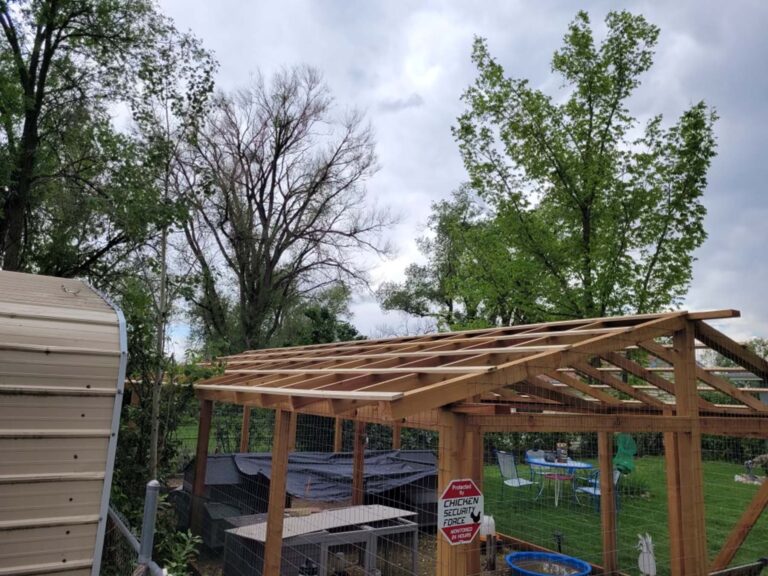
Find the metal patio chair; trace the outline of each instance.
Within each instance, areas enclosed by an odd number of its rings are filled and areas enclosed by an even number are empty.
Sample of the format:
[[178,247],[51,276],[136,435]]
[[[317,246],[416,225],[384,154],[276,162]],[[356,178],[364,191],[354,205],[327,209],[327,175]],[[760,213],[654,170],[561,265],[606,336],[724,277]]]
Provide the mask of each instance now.
[[[596,510],[599,511],[600,507],[601,487],[600,489],[599,471],[595,471],[587,481],[588,485],[575,488],[576,494],[582,493],[591,496],[594,502]],[[619,482],[622,475],[621,471],[614,469],[613,472],[613,478],[614,490],[616,501],[616,509],[618,512],[619,506]]]
[[504,486],[515,488],[530,486],[537,484],[536,482],[520,477],[517,470],[514,455],[508,452],[497,450],[496,453],[502,480],[501,493],[503,493]]

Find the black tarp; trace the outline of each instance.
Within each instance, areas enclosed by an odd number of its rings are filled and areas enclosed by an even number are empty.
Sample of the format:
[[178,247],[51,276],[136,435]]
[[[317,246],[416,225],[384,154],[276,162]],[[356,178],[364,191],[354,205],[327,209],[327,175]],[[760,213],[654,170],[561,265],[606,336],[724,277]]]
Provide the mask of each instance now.
[[[289,455],[286,485],[286,492],[294,497],[316,501],[333,502],[346,500],[352,498],[353,453],[303,452],[294,452]],[[377,495],[411,485],[430,486],[437,474],[437,457],[432,451],[411,451],[391,450],[366,452],[364,467],[364,487],[366,494]],[[271,476],[271,453],[243,453],[239,454],[210,455],[207,462],[206,487],[246,484],[260,476],[268,481]],[[185,487],[190,490],[195,463],[190,463],[185,473]]]

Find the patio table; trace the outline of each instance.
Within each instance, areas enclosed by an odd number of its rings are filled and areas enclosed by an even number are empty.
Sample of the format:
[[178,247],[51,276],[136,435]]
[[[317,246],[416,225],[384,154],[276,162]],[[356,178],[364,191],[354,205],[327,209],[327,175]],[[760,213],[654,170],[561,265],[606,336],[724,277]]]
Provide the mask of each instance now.
[[[573,481],[574,475],[578,470],[588,470],[594,468],[591,463],[572,460],[570,459],[564,462],[555,461],[551,462],[543,458],[526,458],[526,462],[531,466],[546,468],[563,469],[563,474],[556,470],[552,472],[541,472],[542,476],[555,482],[555,507],[557,507],[562,489],[562,484],[565,480],[569,480]],[[543,483],[536,497],[538,499],[541,495],[545,485]],[[574,497],[578,499],[574,493]]]

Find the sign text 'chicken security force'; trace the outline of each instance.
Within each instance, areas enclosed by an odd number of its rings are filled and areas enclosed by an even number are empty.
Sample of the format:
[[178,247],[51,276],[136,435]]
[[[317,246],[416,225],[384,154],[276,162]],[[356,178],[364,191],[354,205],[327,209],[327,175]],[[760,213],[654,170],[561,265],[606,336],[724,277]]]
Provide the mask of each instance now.
[[473,480],[469,479],[452,480],[445,489],[438,502],[438,528],[451,544],[465,544],[471,542],[479,530],[483,514],[483,495]]

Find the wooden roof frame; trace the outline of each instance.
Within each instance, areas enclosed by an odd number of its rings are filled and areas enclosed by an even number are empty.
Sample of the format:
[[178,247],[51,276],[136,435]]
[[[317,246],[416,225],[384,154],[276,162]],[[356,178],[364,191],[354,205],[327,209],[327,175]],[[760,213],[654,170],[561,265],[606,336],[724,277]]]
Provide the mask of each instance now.
[[[671,572],[673,576],[707,574],[728,564],[768,502],[767,483],[735,526],[717,558],[709,565],[703,507],[703,482],[701,470],[701,434],[712,434],[768,438],[768,405],[754,395],[768,387],[768,363],[708,324],[708,320],[739,317],[737,310],[678,312],[566,321],[416,336],[253,351],[222,358],[224,373],[194,386],[201,403],[191,523],[199,528],[213,401],[244,405],[241,451],[247,450],[250,406],[268,407],[276,410],[264,575],[280,575],[284,498],[288,452],[294,448],[297,412],[336,417],[335,450],[340,451],[341,418],[355,420],[353,502],[363,502],[363,422],[373,422],[393,425],[393,448],[399,448],[400,426],[433,429],[439,433],[438,492],[455,478],[471,478],[482,484],[482,438],[484,432],[597,432],[600,475],[603,558],[602,574],[616,574],[618,566],[615,507],[612,479],[613,432],[664,432]],[[479,546],[452,546],[438,537],[436,573],[440,576],[459,576],[479,571]],[[763,382],[759,387],[738,387],[717,372],[696,365],[696,341],[731,360]],[[650,369],[638,362],[637,354],[648,354],[666,366]],[[722,404],[701,395],[702,390],[721,395]]]
[[[650,370],[634,360],[631,354],[648,353],[673,373],[679,355],[673,346],[659,344],[690,324],[699,342],[725,355],[765,382],[759,390],[768,385],[768,363],[706,323],[710,320],[739,317],[735,309],[700,312],[675,312],[566,321],[415,336],[250,351],[222,358],[224,373],[194,386],[199,399],[379,422],[422,422],[429,428],[430,412],[447,406],[456,411],[473,413],[474,417],[536,412],[561,414],[654,415],[661,420],[677,411],[675,382],[658,369]],[[725,378],[697,366],[696,373],[700,391],[714,391],[726,396],[728,404],[716,404],[699,396],[697,400],[702,417],[768,417],[768,407],[745,387],[738,387]],[[633,383],[616,376],[615,370],[632,375]],[[765,429],[763,421],[755,422],[759,434]]]

